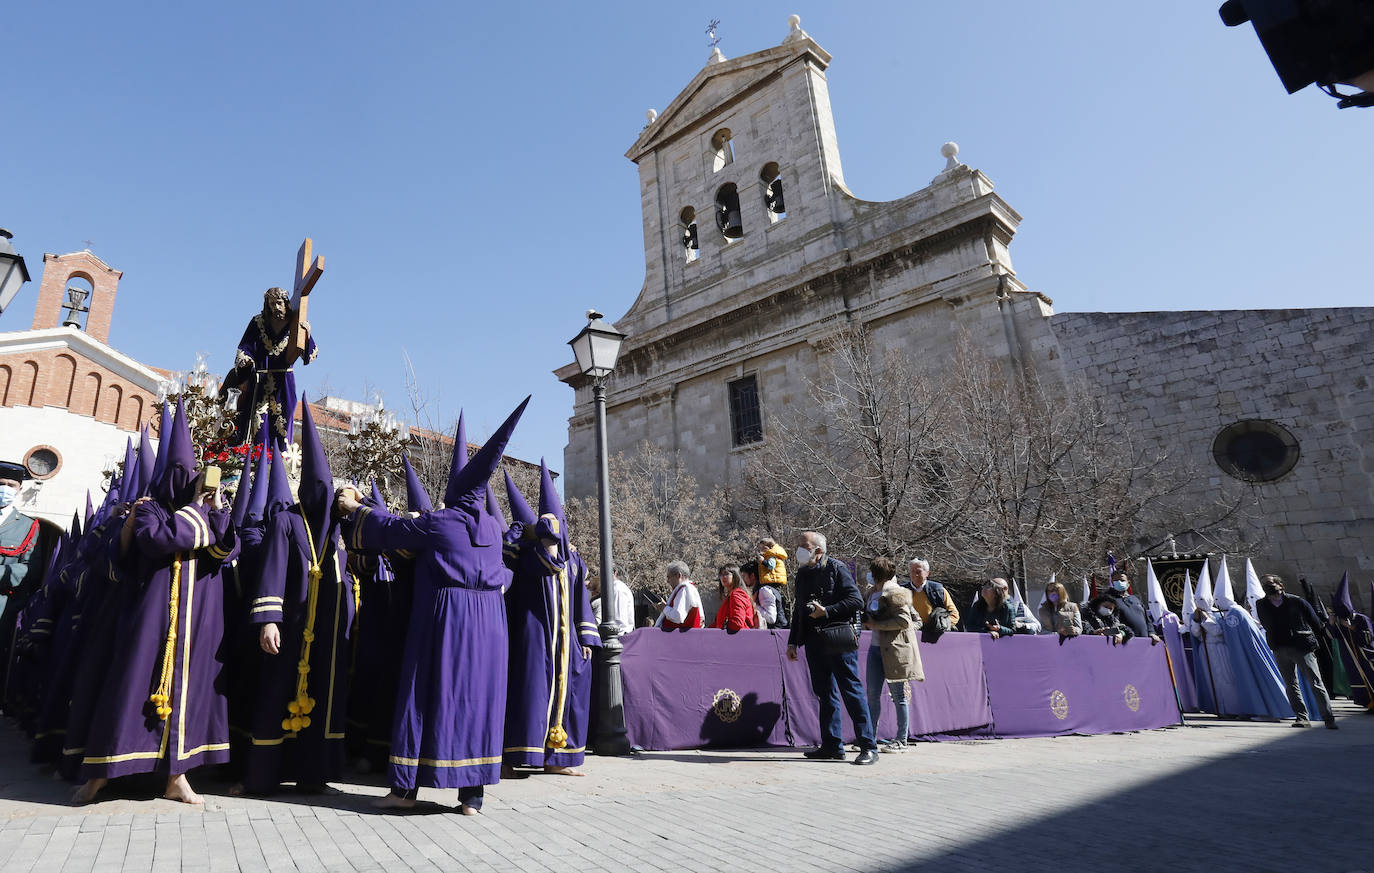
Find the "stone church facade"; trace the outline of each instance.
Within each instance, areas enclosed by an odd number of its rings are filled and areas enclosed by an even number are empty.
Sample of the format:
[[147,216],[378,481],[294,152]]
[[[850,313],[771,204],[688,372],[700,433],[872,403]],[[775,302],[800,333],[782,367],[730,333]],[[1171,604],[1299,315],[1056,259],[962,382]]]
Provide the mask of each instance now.
[[[941,149],[946,164],[927,187],[892,202],[861,201],[846,188],[824,74],[831,57],[793,19],[782,45],[728,61],[718,51],[663,112],[652,117],[626,155],[639,167],[646,264],[645,284],[617,327],[628,335],[617,369],[606,385],[609,452],[631,452],[643,439],[680,454],[702,484],[737,482],[762,438],[766,412],[803,402],[827,341],[857,322],[866,327],[876,349],[900,348],[915,357],[947,354],[961,332],[995,358],[1101,387],[1136,433],[1211,472],[1195,486],[1214,489],[1222,477],[1254,473],[1234,464],[1262,464],[1265,480],[1251,483],[1270,538],[1265,568],[1292,575],[1300,569],[1323,587],[1334,584],[1343,569],[1374,571],[1374,450],[1362,438],[1374,423],[1374,394],[1367,385],[1374,357],[1374,309],[1055,314],[1047,297],[1027,289],[1014,272],[1009,247],[1021,218],[982,172],[960,163],[953,143]],[[565,459],[566,491],[575,496],[594,492],[595,466],[591,389],[569,364],[555,373],[576,391]]]

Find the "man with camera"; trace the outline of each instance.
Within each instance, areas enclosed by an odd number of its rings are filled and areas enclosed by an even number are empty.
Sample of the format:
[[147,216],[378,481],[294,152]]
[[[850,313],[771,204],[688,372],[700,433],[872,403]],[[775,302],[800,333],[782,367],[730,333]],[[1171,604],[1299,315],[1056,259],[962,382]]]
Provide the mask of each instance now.
[[845,760],[839,708],[842,699],[857,732],[856,742],[861,751],[853,763],[860,765],[874,764],[878,759],[874,731],[858,669],[858,639],[851,620],[862,607],[862,597],[856,584],[845,566],[826,555],[826,538],[817,532],[805,532],[795,555],[799,568],[795,577],[796,603],[789,633],[787,656],[792,661],[798,660],[798,647],[805,647],[811,682],[820,704],[819,715],[822,743],[818,749],[804,753],[807,758],[822,760]]
[[1281,579],[1274,575],[1265,575],[1260,581],[1266,596],[1255,603],[1258,617],[1266,632],[1266,641],[1274,653],[1279,671],[1285,681],[1288,699],[1296,715],[1293,727],[1308,727],[1309,721],[1307,709],[1302,697],[1297,674],[1299,668],[1306,676],[1315,696],[1327,729],[1338,729],[1328,694],[1321,677],[1315,655],[1318,647],[1317,635],[1325,632],[1312,606],[1301,598],[1285,594]]

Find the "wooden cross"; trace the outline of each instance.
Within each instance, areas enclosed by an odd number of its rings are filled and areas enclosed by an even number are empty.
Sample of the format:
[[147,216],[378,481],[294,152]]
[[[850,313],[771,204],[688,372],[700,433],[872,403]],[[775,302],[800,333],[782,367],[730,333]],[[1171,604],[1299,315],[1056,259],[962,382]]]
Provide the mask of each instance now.
[[323,273],[325,262],[322,256],[312,258],[314,244],[310,238],[306,238],[298,251],[292,296],[289,308],[289,331],[290,340],[283,365],[290,368],[298,358],[304,356],[308,334],[301,323],[308,322],[307,313],[309,294]]

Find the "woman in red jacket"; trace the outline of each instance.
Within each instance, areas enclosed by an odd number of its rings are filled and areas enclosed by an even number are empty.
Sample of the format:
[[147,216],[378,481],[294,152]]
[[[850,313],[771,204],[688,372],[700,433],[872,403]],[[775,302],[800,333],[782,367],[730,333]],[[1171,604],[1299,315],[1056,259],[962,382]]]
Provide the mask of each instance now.
[[752,599],[742,582],[741,574],[738,567],[733,565],[720,568],[719,577],[722,590],[723,599],[711,627],[733,633],[743,629],[752,629],[757,627],[757,619]]

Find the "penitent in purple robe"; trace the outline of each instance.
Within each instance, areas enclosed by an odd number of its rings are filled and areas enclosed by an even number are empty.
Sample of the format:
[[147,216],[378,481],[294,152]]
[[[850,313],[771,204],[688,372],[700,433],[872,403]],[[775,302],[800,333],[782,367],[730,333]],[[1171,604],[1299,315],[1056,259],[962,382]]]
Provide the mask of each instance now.
[[590,701],[591,660],[583,656],[583,647],[595,648],[601,645],[585,584],[585,566],[574,550],[568,562],[549,555],[536,537],[521,537],[512,553],[513,582],[506,598],[510,639],[510,662],[502,762],[514,766],[576,766],[585,759]]
[[[118,608],[106,619],[116,624],[116,642],[84,744],[80,778],[112,777],[149,772],[176,775],[202,765],[227,761],[229,751],[226,697],[221,678],[223,567],[237,554],[238,544],[227,510],[210,510],[200,505],[185,505],[173,512],[153,501],[135,507],[131,546],[118,562]],[[165,694],[165,709],[160,714],[151,696]],[[168,633],[175,619],[175,635]]]
[[503,532],[494,517],[461,504],[411,518],[395,517],[379,509],[362,508],[355,514],[350,541],[353,548],[392,551],[404,550],[416,553],[413,598],[393,727],[389,771],[392,787],[407,790],[419,787],[452,788],[493,784],[499,781],[507,666],[507,635],[503,590],[511,577],[501,558]]
[[[271,621],[280,627],[280,651],[274,656],[258,650],[253,671],[256,683],[244,783],[252,793],[270,793],[281,781],[316,787],[340,776],[345,760],[345,748],[350,632],[355,610],[355,593],[336,525],[330,525],[322,535],[308,529],[299,504],[272,516],[262,546],[258,584],[250,602],[248,620],[256,627]],[[295,728],[283,723],[295,714],[290,707],[298,698],[298,668],[309,631],[309,645],[306,695],[314,702],[306,726]],[[322,571],[314,585],[314,612],[312,617],[310,568],[313,556]]]
[[[274,443],[290,444],[294,435],[294,413],[297,403],[294,375],[290,367],[285,366],[285,355],[289,342],[289,325],[279,334],[273,334],[263,313],[259,312],[249,322],[237,349],[234,369],[226,379],[226,384],[233,385],[245,378],[249,380],[240,397],[237,410],[235,443],[245,441],[250,434],[249,428],[267,414]],[[315,360],[319,352],[314,339],[310,335],[301,362],[307,365]]]

